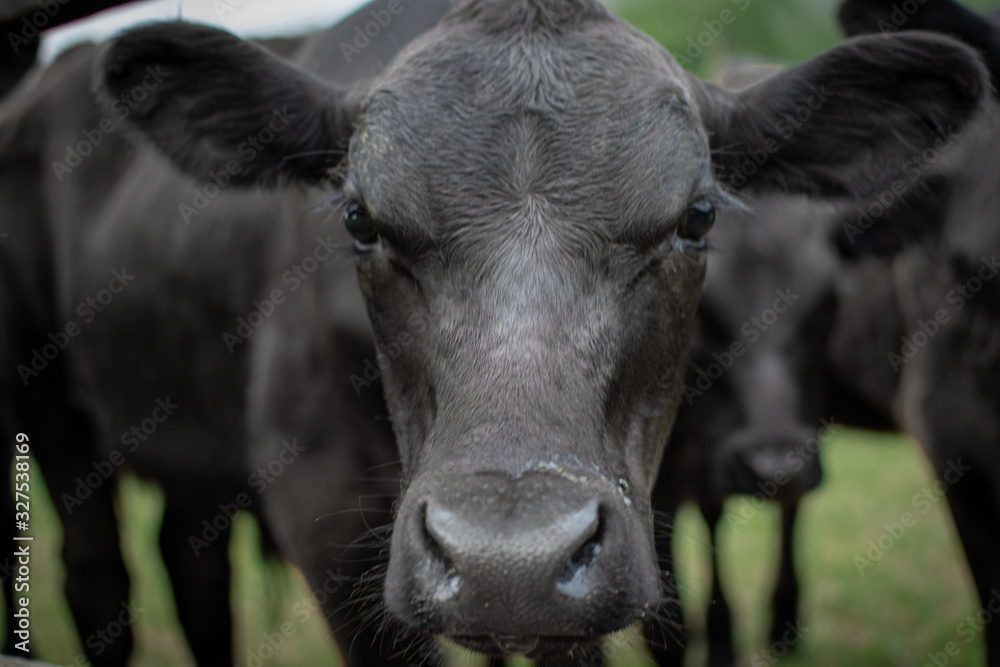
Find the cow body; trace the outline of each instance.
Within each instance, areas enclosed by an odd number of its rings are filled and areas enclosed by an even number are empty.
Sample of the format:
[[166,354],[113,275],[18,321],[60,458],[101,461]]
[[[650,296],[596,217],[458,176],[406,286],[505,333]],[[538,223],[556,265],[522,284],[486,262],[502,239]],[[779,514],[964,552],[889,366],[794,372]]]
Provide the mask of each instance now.
[[[78,346],[58,358],[69,367],[30,377],[28,391],[5,385],[17,409],[43,424],[54,393],[93,431],[97,452],[115,448],[163,402],[174,412],[130,453],[133,467],[162,481],[168,493],[161,545],[169,571],[197,583],[177,604],[200,662],[230,659],[202,624],[225,613],[226,560],[219,543],[202,545],[190,538],[226,499],[254,492],[279,547],[318,590],[360,581],[372,609],[351,612],[328,596],[328,617],[337,629],[349,616],[363,622],[355,664],[394,664],[404,657],[378,658],[371,636],[384,625],[422,640],[439,635],[494,656],[525,654],[552,663],[596,656],[602,636],[635,623],[656,629],[674,598],[653,551],[650,494],[681,392],[684,361],[705,268],[705,237],[740,164],[730,147],[763,144],[775,155],[755,177],[753,188],[854,197],[889,179],[908,142],[923,140],[934,123],[964,124],[981,111],[986,74],[971,52],[946,38],[859,40],[738,95],[697,82],[648,39],[586,0],[469,1],[460,5],[373,79],[352,88],[330,83],[331,41],[307,42],[291,63],[211,28],[183,24],[143,27],[117,40],[96,59],[86,48],[65,57],[60,81],[8,110],[8,173],[44,173],[27,209],[19,203],[18,242],[42,259],[26,269],[39,291],[11,291],[22,309],[43,304],[39,325],[18,335],[29,342],[78,315],[77,304],[115,294],[79,334]],[[70,173],[47,172],[83,132],[124,102],[136,142],[109,133],[107,147]],[[368,518],[349,499],[372,493],[362,510],[386,510],[402,482],[386,567],[357,579],[385,545],[385,529],[355,542]],[[73,459],[38,451],[44,467],[66,489]],[[102,103],[81,114],[65,101],[85,96],[93,66]],[[398,456],[401,477],[389,473],[384,491],[358,479],[364,469],[388,470]],[[803,131],[782,131],[785,116],[807,108],[814,124]],[[70,586],[82,628],[101,619]],[[859,84],[849,72],[874,63],[874,83]],[[896,134],[872,133],[872,118],[896,122]],[[381,379],[391,424],[367,416],[385,414],[374,380]],[[860,146],[879,157],[858,160]],[[75,514],[66,530],[85,527]],[[78,511],[99,509],[91,497]]]
[[[891,370],[900,387],[894,406],[897,421],[922,444],[941,482],[947,485],[947,496],[982,604],[987,606],[1000,585],[1000,331],[996,317],[1000,307],[997,254],[1000,249],[1000,201],[996,188],[1000,175],[995,158],[1000,147],[1000,120],[993,114],[958,135],[953,147],[941,151],[934,166],[943,176],[910,196],[912,202],[891,206],[875,220],[871,231],[902,239],[894,245],[888,277],[893,287],[891,300],[883,302],[881,310],[897,313],[897,339],[880,351],[879,368]],[[903,21],[888,2],[845,1],[839,15],[848,34],[904,29],[934,30],[958,37],[980,50],[996,81],[1000,36],[995,17],[982,17],[949,0],[925,3]],[[984,629],[989,665],[1000,664],[1000,629],[991,625]],[[858,240],[856,220],[845,219],[840,232]],[[869,386],[886,385],[885,380],[874,380]]]

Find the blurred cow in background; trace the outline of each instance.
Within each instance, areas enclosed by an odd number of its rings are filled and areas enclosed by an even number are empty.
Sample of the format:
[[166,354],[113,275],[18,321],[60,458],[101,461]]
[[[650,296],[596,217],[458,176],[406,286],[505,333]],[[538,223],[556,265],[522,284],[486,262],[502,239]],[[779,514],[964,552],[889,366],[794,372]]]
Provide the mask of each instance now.
[[[657,492],[660,507],[670,510],[682,499],[684,487],[671,485],[686,479],[688,496],[696,498],[710,525],[719,520],[718,504],[729,492],[771,497],[778,478],[796,482],[796,470],[808,480],[810,470],[800,464],[803,439],[782,446],[776,436],[770,458],[759,455],[747,438],[735,438],[749,406],[762,405],[772,414],[790,403],[760,390],[767,381],[741,382],[739,351],[748,370],[754,367],[755,347],[746,345],[748,338],[781,346],[781,329],[794,332],[768,371],[787,394],[848,426],[881,430],[903,428],[922,441],[945,487],[984,607],[997,599],[1000,507],[1000,454],[997,398],[1000,337],[995,277],[998,267],[994,253],[1000,251],[1000,202],[996,193],[1000,173],[996,115],[991,110],[963,137],[944,127],[935,143],[916,147],[905,173],[887,190],[845,213],[840,209],[784,198],[752,203],[754,213],[728,243],[725,216],[712,240],[721,255],[767,256],[756,267],[735,273],[733,257],[711,266],[699,315],[699,324],[686,391],[691,400],[682,405]],[[841,6],[840,19],[848,34],[916,29],[942,31],[979,49],[996,78],[1000,40],[997,24],[946,0],[917,4],[852,0]],[[768,307],[765,299],[751,295],[758,280],[776,290],[786,284],[822,285],[819,298],[803,298],[804,311],[771,325],[765,335],[749,314]],[[791,560],[791,523],[797,496],[789,504],[774,492],[783,510],[783,547],[770,640],[777,643],[797,596]],[[734,664],[728,610],[715,571],[708,623],[710,665]],[[790,255],[776,249],[812,229],[814,260],[790,271]],[[997,630],[985,631],[991,666],[998,663]],[[728,292],[714,290],[714,270],[722,271]],[[781,365],[809,369],[803,377],[780,373]],[[795,415],[784,414],[770,423],[795,425]],[[742,480],[742,484],[719,485],[719,480]]]
[[[902,332],[891,347],[881,351],[879,365],[899,374],[901,388],[895,407],[898,420],[924,447],[945,489],[983,607],[996,614],[1000,593],[1000,276],[1000,116],[994,111],[966,130],[947,128],[959,137],[954,146],[921,152],[923,171],[944,174],[912,192],[883,191],[862,212],[842,220],[840,245],[864,256],[873,252],[864,245],[869,234],[897,240],[890,246],[893,299],[879,311],[897,306]],[[959,38],[980,51],[996,82],[1000,77],[1000,26],[993,17],[983,17],[949,0],[897,3],[884,0],[847,0],[838,14],[848,35],[925,30],[941,32]],[[989,666],[1000,665],[1000,623],[993,622],[984,627]]]
[[0,50],[0,99],[15,88],[27,73],[36,65],[42,32],[89,16],[100,11],[130,2],[132,0],[8,0],[0,6],[0,34],[5,42]]
[[[827,350],[833,339],[843,281],[840,259],[827,231],[835,210],[804,199],[777,197],[748,202],[751,212],[720,216],[712,242],[718,261],[709,266],[682,402],[654,496],[657,508],[672,516],[683,499],[695,499],[713,535],[722,530],[737,531],[750,517],[723,514],[723,500],[734,494],[750,494],[754,508],[769,500],[781,507],[780,560],[772,603],[771,642],[793,647],[798,638],[788,631],[800,625],[799,590],[794,564],[793,535],[800,499],[822,480],[819,447],[841,423],[885,429],[891,425],[837,378],[827,359]],[[735,665],[731,616],[718,575],[717,541],[712,540],[712,588],[707,623],[710,666]]]

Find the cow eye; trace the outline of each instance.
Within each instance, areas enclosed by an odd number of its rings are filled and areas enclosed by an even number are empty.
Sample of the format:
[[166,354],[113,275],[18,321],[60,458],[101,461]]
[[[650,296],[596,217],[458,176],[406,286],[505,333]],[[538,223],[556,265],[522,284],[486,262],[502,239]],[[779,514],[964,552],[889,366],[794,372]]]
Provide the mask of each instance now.
[[704,239],[714,224],[716,215],[715,207],[711,203],[706,202],[692,205],[684,214],[678,229],[678,234],[682,239],[698,243],[704,243]]
[[368,211],[362,204],[355,202],[351,202],[346,208],[344,216],[346,228],[355,240],[361,249],[365,249],[373,244],[379,239],[374,221]]

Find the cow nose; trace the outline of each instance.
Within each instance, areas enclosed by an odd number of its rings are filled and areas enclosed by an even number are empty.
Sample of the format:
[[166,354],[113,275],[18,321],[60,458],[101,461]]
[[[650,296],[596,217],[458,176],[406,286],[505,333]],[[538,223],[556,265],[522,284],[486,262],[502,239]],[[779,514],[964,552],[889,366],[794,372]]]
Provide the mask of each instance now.
[[793,425],[778,429],[749,428],[737,431],[724,440],[718,448],[713,465],[713,491],[721,496],[734,493],[763,494],[768,498],[779,501],[793,501],[819,484],[823,475],[816,448],[809,449],[810,438],[815,443],[815,432],[803,426]]
[[408,626],[430,634],[441,634],[475,651],[504,654],[525,653],[540,655],[560,642],[568,642],[566,649],[629,625],[660,601],[659,572],[645,518],[624,501],[620,488],[608,480],[584,474],[527,473],[519,477],[489,471],[430,477],[415,481],[402,500],[393,533],[384,595],[389,611]]
[[491,590],[493,578],[509,579],[513,573],[522,579],[524,588],[542,594],[560,593],[573,598],[585,597],[592,583],[587,575],[587,567],[600,553],[603,534],[597,499],[590,499],[581,507],[557,517],[542,525],[523,525],[516,519],[496,525],[485,525],[467,518],[437,502],[429,502],[426,507],[425,527],[430,556],[440,561],[440,566],[432,571],[443,573],[442,581],[431,584],[439,599],[450,597],[466,585],[472,589]]

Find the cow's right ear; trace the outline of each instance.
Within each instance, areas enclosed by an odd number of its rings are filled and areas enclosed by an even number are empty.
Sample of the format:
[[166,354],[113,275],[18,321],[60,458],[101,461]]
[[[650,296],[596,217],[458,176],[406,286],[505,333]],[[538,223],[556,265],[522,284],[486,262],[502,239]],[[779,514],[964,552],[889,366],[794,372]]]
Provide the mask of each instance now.
[[355,116],[348,92],[283,62],[262,48],[215,28],[179,22],[147,25],[127,32],[110,42],[99,59],[95,75],[98,94],[114,116],[141,133],[184,172],[205,180],[211,173],[229,172],[233,184],[244,186],[278,186],[290,183],[316,183],[324,180],[343,155]]

